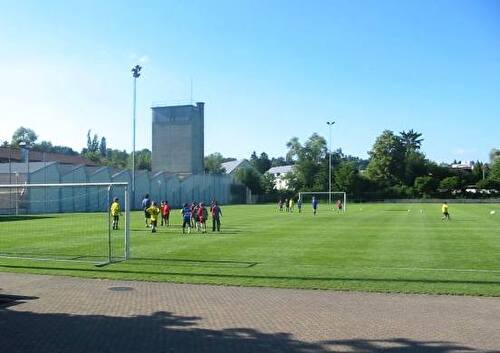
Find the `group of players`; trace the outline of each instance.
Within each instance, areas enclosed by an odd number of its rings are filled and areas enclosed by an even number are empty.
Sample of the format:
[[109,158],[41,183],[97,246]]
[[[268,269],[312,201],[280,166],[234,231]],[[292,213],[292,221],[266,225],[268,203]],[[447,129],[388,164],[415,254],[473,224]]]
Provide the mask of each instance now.
[[[206,205],[202,202],[198,203],[194,201],[191,204],[185,203],[181,210],[181,215],[183,220],[182,227],[182,233],[191,233],[191,229],[195,229],[199,232],[206,233],[207,229],[206,224],[208,217],[210,211],[212,218],[212,231],[220,232],[222,211],[216,200],[212,201],[208,211]],[[145,222],[145,226],[151,229],[152,234],[157,232],[158,224],[158,220],[161,219],[161,226],[170,226],[170,218],[171,208],[168,201],[161,201],[159,206],[157,202],[150,199],[149,194],[146,194],[143,199],[141,205],[144,212]],[[114,198],[110,208],[110,212],[113,219],[112,224],[113,230],[118,230],[119,217],[121,210],[118,198]]]
[[[280,198],[278,202],[278,210],[281,212],[285,211],[288,212],[294,212],[294,207],[295,203],[293,198],[288,199],[286,198],[283,200]],[[311,204],[313,215],[316,215],[317,213],[319,201],[314,195],[311,200]],[[335,208],[339,213],[342,212],[343,206],[341,200],[336,200]],[[302,210],[302,200],[300,196],[299,196],[296,203],[299,214]]]
[[[182,233],[191,233],[191,229],[194,228],[199,232],[206,233],[207,230],[206,223],[210,212],[212,219],[212,232],[220,232],[220,219],[222,216],[222,210],[216,201],[212,201],[208,211],[204,202],[197,203],[193,201],[191,204],[184,203],[181,213],[183,221],[182,226]],[[161,226],[170,226],[169,220],[171,209],[167,201],[161,201],[159,206],[155,201],[151,201],[147,193],[142,201],[142,207],[144,211],[146,227],[151,228],[151,232],[156,233],[158,218],[161,218]],[[121,210],[118,198],[114,198],[110,208],[110,213],[113,218],[112,225],[113,230],[118,230],[119,217]],[[278,211],[294,212],[295,203],[293,198],[278,199]],[[442,206],[442,220],[450,220],[449,207],[446,201]],[[311,203],[313,214],[316,216],[319,202],[316,197],[312,197]],[[342,212],[343,206],[341,201],[337,199],[335,207],[338,212]],[[296,204],[299,214],[302,210],[302,199],[298,197]]]
[[222,211],[220,207],[216,201],[212,201],[208,211],[205,204],[202,202],[198,203],[193,201],[191,204],[184,203],[181,213],[183,218],[182,231],[183,234],[187,233],[191,233],[191,228],[195,228],[199,232],[206,233],[206,222],[208,218],[208,213],[210,212],[212,219],[212,232],[220,232],[220,218],[222,215]]

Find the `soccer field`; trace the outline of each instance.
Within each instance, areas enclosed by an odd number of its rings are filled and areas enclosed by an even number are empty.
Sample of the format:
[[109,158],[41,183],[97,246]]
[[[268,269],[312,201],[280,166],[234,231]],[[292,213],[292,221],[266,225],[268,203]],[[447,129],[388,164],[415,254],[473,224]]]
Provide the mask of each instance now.
[[[347,214],[337,214],[321,205],[317,216],[313,216],[307,204],[302,214],[278,212],[274,205],[230,206],[223,207],[222,233],[214,233],[181,235],[181,217],[176,209],[171,216],[171,228],[161,227],[155,235],[145,227],[141,212],[132,212],[131,229],[131,260],[100,267],[87,263],[61,261],[0,258],[0,271],[9,271],[68,275],[86,277],[218,284],[227,285],[333,289],[367,291],[500,296],[500,205],[462,205],[454,204],[450,206],[451,221],[442,221],[439,204],[350,204]],[[69,259],[88,256],[90,250],[97,257],[105,253],[107,222],[104,214],[63,214],[42,218],[19,220],[5,217],[0,219],[0,253],[14,254],[25,249],[27,254],[34,254],[38,251],[54,255],[66,254]],[[120,248],[121,232],[114,235],[115,248]],[[83,231],[93,236],[77,237]],[[490,210],[496,210],[496,214],[490,216]]]

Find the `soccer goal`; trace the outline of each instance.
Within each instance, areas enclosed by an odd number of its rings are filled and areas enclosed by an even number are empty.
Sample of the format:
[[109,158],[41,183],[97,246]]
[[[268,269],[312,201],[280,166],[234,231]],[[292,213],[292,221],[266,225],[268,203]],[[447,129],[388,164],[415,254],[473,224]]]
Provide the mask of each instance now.
[[[62,184],[14,184],[0,185],[0,258],[10,258],[40,260],[89,262],[99,265],[128,259],[130,246],[129,235],[129,196],[128,183],[64,183]],[[118,223],[118,229],[112,229],[113,217],[110,212],[110,205],[116,197],[121,207]]]
[[347,199],[346,192],[299,192],[299,199],[301,199],[303,205],[307,204],[311,204],[313,197],[315,197],[318,203],[318,207],[321,208],[323,204],[325,208],[326,207],[331,210],[337,210],[336,206],[338,201],[342,202],[342,207],[341,212],[344,213],[346,212],[347,204]]

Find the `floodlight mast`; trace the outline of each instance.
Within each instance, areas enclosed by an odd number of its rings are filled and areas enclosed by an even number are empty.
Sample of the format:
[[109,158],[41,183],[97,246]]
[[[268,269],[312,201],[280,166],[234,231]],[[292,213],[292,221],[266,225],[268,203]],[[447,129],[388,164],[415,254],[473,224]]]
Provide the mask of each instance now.
[[133,208],[135,204],[135,148],[136,120],[136,81],[139,76],[140,78],[140,72],[142,68],[140,65],[136,65],[136,66],[132,68],[133,78],[134,78],[133,91],[133,138],[132,145],[133,143],[132,150],[132,183],[131,187],[132,207]]
[[329,207],[331,207],[331,202],[332,202],[331,198],[332,186],[332,159],[331,140],[331,128],[335,123],[335,121],[327,121],[327,124],[329,128],[329,176],[328,182],[329,186]]

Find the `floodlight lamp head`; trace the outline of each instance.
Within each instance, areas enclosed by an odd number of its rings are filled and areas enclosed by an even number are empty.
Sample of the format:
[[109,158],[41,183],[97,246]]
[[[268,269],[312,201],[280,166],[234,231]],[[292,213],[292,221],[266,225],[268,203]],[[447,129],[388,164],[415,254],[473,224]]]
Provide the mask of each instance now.
[[140,76],[140,72],[142,68],[140,65],[137,65],[131,70],[133,74],[134,79],[135,78],[141,77]]
[[327,120],[327,125],[334,125],[335,123],[335,121],[330,121],[332,122],[328,121]]

